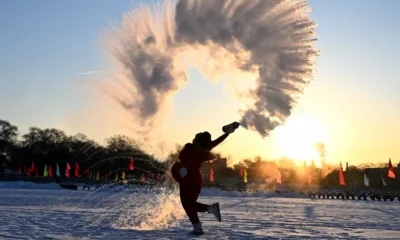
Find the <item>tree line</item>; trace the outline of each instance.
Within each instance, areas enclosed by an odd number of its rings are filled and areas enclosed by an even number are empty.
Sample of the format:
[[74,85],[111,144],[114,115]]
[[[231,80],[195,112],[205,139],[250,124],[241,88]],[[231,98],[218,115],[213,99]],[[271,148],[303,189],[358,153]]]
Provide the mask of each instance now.
[[30,127],[27,133],[20,136],[18,131],[18,127],[5,120],[0,120],[0,159],[1,173],[5,168],[15,170],[24,166],[29,167],[33,161],[39,172],[42,176],[45,165],[59,165],[61,174],[63,175],[67,161],[73,170],[76,163],[78,163],[82,174],[86,170],[99,172],[103,175],[110,172],[128,170],[131,156],[135,161],[135,173],[140,174],[150,172],[156,174],[166,172],[165,164],[157,160],[150,154],[145,152],[135,140],[129,137],[121,135],[117,135],[110,137],[105,140],[105,145],[101,145],[95,141],[80,133],[70,136],[61,130],[53,128],[42,129],[37,127]]
[[[79,165],[81,174],[86,170],[98,172],[103,176],[107,173],[128,170],[131,156],[135,161],[135,174],[138,178],[141,174],[166,174],[174,162],[179,161],[179,153],[182,148],[181,144],[162,161],[155,158],[152,154],[148,153],[131,137],[120,135],[116,135],[105,139],[105,144],[101,145],[83,134],[67,135],[64,131],[53,128],[47,128],[43,129],[36,127],[29,128],[28,132],[22,135],[19,134],[18,127],[5,120],[0,120],[0,167],[9,169],[16,170],[22,166],[30,166],[33,160],[38,169],[39,175],[43,174],[44,166],[59,164],[61,174],[64,173],[67,161],[72,168],[73,173],[76,161]],[[338,177],[338,166],[326,164],[325,155],[321,156],[322,167],[317,167],[313,165],[305,166],[298,166],[293,160],[283,157],[281,159],[273,160],[264,159],[259,156],[252,158],[248,158],[234,164],[228,160],[227,164],[220,164],[223,157],[220,153],[214,153],[218,160],[204,164],[201,170],[206,176],[212,168],[218,178],[241,178],[241,169],[245,169],[249,180],[274,181],[277,169],[281,174],[282,181],[289,184],[307,183],[307,174],[311,174],[313,184],[319,184],[332,187],[339,186]],[[363,174],[365,169],[369,169],[368,173],[373,179],[372,185],[377,188],[381,187],[380,174],[384,174],[387,163],[364,163],[357,166],[350,166],[345,173],[347,180],[347,184],[355,184],[362,187]],[[376,171],[370,169],[381,169]]]

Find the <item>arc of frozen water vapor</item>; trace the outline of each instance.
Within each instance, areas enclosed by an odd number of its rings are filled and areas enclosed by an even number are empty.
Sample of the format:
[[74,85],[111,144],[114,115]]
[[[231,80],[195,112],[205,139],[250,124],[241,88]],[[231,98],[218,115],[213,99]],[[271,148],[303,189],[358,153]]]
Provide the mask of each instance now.
[[216,1],[181,0],[167,4],[153,14],[144,6],[124,15],[120,27],[114,28],[112,38],[106,44],[115,58],[117,64],[121,70],[118,80],[125,79],[136,91],[129,92],[123,98],[119,92],[113,92],[114,96],[127,111],[134,112],[150,129],[153,122],[160,115],[163,105],[170,96],[180,89],[187,80],[186,66],[181,62],[180,55],[191,49],[203,51],[213,59],[213,66],[195,66],[208,77],[212,74],[209,69],[222,73],[224,64],[241,71],[257,73],[256,86],[248,95],[255,101],[252,107],[242,110],[242,119],[239,121],[243,127],[257,131],[264,138],[276,127],[284,123],[295,105],[299,95],[310,82],[314,72],[315,59],[317,52],[315,45],[315,23],[308,15],[310,10],[305,0],[271,0],[267,1],[249,0],[222,0]]

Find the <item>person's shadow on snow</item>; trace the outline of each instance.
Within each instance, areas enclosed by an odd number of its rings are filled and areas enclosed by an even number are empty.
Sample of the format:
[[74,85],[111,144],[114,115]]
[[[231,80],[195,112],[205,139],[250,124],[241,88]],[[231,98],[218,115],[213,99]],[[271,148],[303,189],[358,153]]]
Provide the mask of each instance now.
[[314,207],[312,206],[305,206],[304,209],[304,213],[305,217],[309,218],[313,218],[314,216]]

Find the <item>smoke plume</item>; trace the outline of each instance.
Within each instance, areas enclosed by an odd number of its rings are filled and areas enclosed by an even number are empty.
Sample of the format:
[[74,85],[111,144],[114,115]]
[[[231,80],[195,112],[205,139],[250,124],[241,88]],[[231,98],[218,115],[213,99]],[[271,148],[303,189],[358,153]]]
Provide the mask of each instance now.
[[[245,109],[241,109],[241,123],[243,127],[256,131],[264,138],[276,127],[284,123],[295,105],[299,95],[310,82],[314,72],[314,64],[317,53],[315,46],[315,23],[308,15],[310,11],[305,0],[270,0],[266,1],[252,0],[223,0],[213,1],[191,0],[179,0],[175,2],[168,2],[154,11],[145,6],[141,6],[123,15],[120,26],[109,27],[103,46],[114,56],[115,80],[123,87],[117,91],[110,91],[111,96],[118,101],[122,107],[139,119],[145,128],[151,127],[154,122],[162,113],[162,109],[171,96],[188,82],[187,69],[189,64],[197,68],[208,78],[229,71],[240,71],[244,73],[253,73],[256,78],[241,80],[254,82],[256,87],[250,90],[247,96],[253,103]],[[185,58],[191,52],[196,52],[195,57]]]

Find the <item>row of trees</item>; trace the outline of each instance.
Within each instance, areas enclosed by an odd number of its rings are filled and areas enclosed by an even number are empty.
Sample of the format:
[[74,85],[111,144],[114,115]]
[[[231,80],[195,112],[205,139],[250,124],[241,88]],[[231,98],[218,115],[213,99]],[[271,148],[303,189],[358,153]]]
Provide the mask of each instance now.
[[130,156],[133,156],[135,160],[135,170],[138,174],[149,172],[156,173],[161,173],[165,172],[165,164],[158,161],[151,155],[142,150],[138,144],[132,139],[126,136],[117,135],[106,139],[104,147],[83,134],[78,134],[71,136],[60,130],[52,128],[48,129],[43,129],[35,127],[31,127],[27,133],[19,137],[18,128],[7,121],[0,120],[0,165],[3,169],[6,168],[17,170],[19,166],[30,166],[33,160],[41,176],[45,165],[52,165],[59,164],[60,168],[60,172],[64,171],[67,161],[73,168],[77,161],[82,172],[87,169],[98,171],[103,175],[111,171],[126,170],[129,168]]
[[[0,166],[16,170],[21,166],[30,166],[33,160],[41,176],[45,165],[52,165],[59,164],[61,173],[64,173],[67,161],[73,169],[76,161],[80,164],[81,173],[87,169],[98,172],[102,175],[111,172],[128,170],[131,156],[135,159],[135,172],[138,176],[143,173],[165,174],[175,161],[179,161],[178,157],[182,146],[177,146],[176,150],[169,154],[165,161],[159,161],[150,154],[145,152],[135,140],[126,136],[117,135],[107,138],[104,145],[100,145],[83,134],[69,135],[62,131],[54,128],[46,129],[31,127],[28,132],[20,136],[17,127],[6,121],[0,119]],[[320,183],[327,186],[338,186],[337,173],[338,166],[331,166],[322,161],[323,165],[320,169],[313,166],[297,166],[294,161],[287,158],[282,158],[276,161],[267,160],[260,157],[256,157],[252,159],[246,159],[229,167],[225,164],[220,164],[216,162],[203,165],[202,172],[207,175],[212,167],[217,178],[234,177],[240,177],[240,168],[246,168],[249,179],[273,180],[276,176],[277,169],[281,173],[283,183],[307,183],[307,175],[311,173],[312,183],[316,184]],[[362,164],[358,166],[350,166],[345,173],[348,175],[349,182],[362,182],[364,169],[388,167],[386,163],[377,163],[375,164]],[[218,159],[222,158],[221,154],[215,153]]]

